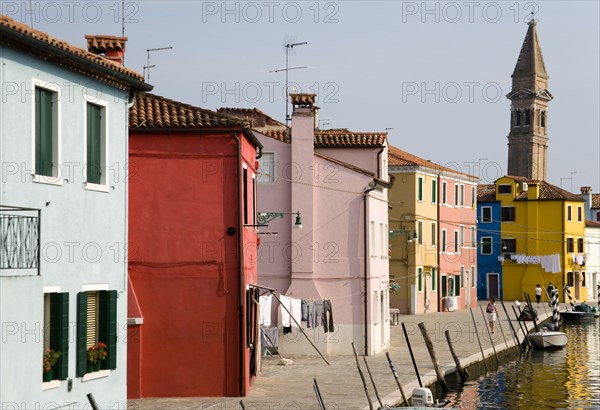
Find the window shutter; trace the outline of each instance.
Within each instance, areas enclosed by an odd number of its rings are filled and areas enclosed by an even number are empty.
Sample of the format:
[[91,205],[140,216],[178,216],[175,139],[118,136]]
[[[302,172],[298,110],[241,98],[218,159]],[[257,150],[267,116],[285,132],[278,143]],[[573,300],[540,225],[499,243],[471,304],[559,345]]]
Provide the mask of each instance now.
[[53,93],[36,87],[35,94],[36,101],[35,106],[36,160],[35,169],[36,175],[52,176],[53,146]]
[[69,297],[69,293],[52,293],[50,296],[51,313],[50,322],[50,345],[51,349],[62,352],[55,369],[57,379],[66,379],[68,376],[68,361],[69,339],[69,319],[68,315]]
[[78,378],[86,374],[87,370],[87,292],[80,292],[77,296],[77,346],[76,369],[76,374]]
[[102,367],[106,369],[116,369],[117,359],[117,291],[114,290],[99,292],[99,314],[98,341],[104,342],[107,346],[107,359],[103,362]]
[[87,302],[86,311],[87,315],[86,332],[86,348],[90,349],[89,348],[98,343],[98,336],[97,332],[98,326],[98,292],[87,292]]
[[101,182],[102,169],[101,156],[101,107],[91,104],[87,104],[87,182],[97,184]]

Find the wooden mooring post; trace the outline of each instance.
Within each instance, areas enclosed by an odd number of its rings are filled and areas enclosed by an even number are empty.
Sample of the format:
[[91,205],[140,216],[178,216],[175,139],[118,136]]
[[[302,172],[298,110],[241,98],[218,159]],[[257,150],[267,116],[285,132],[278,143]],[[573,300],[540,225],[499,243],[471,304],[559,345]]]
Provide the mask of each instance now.
[[490,339],[494,354],[498,365],[500,365],[500,363],[494,343],[493,339],[491,335],[487,319],[483,310],[483,308],[480,304],[479,308],[480,306],[481,313],[484,320],[484,323],[487,330],[488,335]]
[[449,332],[449,330],[445,330],[444,334],[452,356],[456,365],[460,378],[463,383],[467,380],[469,376],[468,371],[463,368],[457,355],[453,347]]
[[406,329],[404,322],[401,323],[401,324],[405,337],[409,351],[413,365],[419,384],[420,387],[424,387],[423,386],[414,356],[409,338]]
[[521,353],[524,353],[523,348],[518,338],[518,336],[515,330],[507,310],[505,306],[503,301],[500,301],[507,318],[510,328],[512,332],[513,339],[515,344],[518,346]]
[[434,347],[432,342],[425,327],[424,322],[419,322],[418,326],[421,332],[430,355],[437,377],[437,379],[441,386],[444,391],[448,391],[448,387],[444,378],[444,375],[440,367],[439,362],[435,353]]
[[490,371],[489,370],[486,362],[485,357],[483,350],[476,323],[474,315],[472,311],[472,308],[469,308],[472,319],[474,326],[475,333],[477,337],[480,349],[482,356],[483,362],[486,372]]
[[374,410],[373,403],[369,395],[366,380],[362,371],[360,365],[357,353],[354,342],[351,342],[351,344],[355,358],[357,367],[363,386],[368,402],[370,410]]

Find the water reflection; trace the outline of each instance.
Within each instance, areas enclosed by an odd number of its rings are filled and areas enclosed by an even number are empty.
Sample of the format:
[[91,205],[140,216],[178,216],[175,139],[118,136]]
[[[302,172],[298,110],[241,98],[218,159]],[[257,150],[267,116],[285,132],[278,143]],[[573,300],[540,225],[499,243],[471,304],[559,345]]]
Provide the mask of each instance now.
[[446,397],[453,406],[468,410],[475,409],[600,409],[600,319],[586,323],[576,324],[567,324],[563,329],[569,338],[569,342],[565,348],[557,350],[535,350],[519,358],[499,367],[496,371],[469,382]]

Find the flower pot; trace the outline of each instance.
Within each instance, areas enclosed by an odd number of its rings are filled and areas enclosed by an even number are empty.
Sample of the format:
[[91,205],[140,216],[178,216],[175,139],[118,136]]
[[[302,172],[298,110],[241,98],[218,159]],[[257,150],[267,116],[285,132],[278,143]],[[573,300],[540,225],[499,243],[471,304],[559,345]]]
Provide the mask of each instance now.
[[48,382],[52,380],[53,378],[53,369],[51,369],[51,370],[47,372],[43,372],[43,382]]
[[89,362],[88,360],[87,365],[87,373],[90,373],[95,371],[95,363]]
[[95,364],[94,367],[94,371],[98,371],[102,369],[101,368],[102,363],[99,359]]

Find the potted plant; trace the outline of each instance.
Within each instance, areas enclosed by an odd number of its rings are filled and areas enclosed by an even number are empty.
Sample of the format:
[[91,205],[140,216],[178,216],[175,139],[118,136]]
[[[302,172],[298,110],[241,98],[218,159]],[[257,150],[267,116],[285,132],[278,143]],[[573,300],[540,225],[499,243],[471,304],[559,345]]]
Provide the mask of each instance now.
[[51,349],[47,349],[44,353],[43,358],[43,382],[51,381],[53,378],[53,368],[58,361],[62,353],[59,351],[55,351]]
[[106,359],[107,355],[107,346],[104,342],[99,342],[94,345],[87,350],[88,364],[88,372],[98,371],[101,367],[102,361]]

